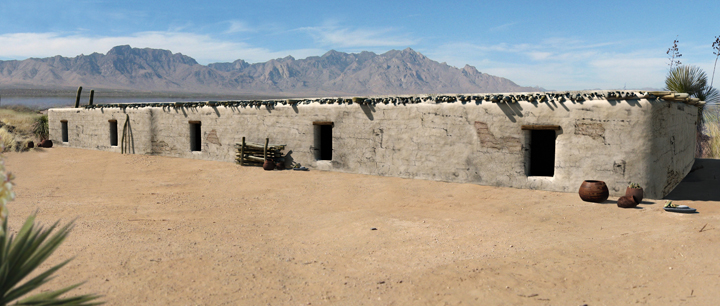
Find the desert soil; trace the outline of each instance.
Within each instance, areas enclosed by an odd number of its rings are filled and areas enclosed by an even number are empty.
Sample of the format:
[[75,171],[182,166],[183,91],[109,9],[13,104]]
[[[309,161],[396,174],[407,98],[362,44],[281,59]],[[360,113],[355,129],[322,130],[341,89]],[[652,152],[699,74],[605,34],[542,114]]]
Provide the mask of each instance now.
[[76,218],[74,231],[43,267],[76,256],[45,288],[51,289],[87,280],[75,293],[100,293],[108,305],[577,305],[717,305],[720,301],[720,201],[675,201],[698,209],[698,214],[669,214],[662,209],[665,200],[644,200],[639,209],[620,209],[612,199],[604,204],[584,203],[576,193],[563,193],[317,171],[270,171],[228,163],[53,147],[32,152],[6,154],[6,167],[16,174],[17,199],[9,203],[11,231],[16,231],[26,217],[36,211],[38,222],[48,225],[59,219],[63,224]]

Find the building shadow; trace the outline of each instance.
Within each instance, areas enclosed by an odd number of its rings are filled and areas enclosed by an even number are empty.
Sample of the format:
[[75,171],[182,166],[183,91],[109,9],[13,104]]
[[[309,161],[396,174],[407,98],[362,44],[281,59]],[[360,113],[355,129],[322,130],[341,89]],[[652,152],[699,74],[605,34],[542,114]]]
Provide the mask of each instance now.
[[720,201],[720,159],[714,159],[696,158],[691,171],[669,194],[664,197],[664,199],[675,200],[714,201]]

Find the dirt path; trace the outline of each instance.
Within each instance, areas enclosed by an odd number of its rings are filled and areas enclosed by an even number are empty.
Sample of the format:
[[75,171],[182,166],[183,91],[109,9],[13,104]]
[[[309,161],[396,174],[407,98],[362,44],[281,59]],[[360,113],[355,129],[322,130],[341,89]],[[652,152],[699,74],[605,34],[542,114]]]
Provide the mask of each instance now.
[[102,293],[109,305],[609,305],[645,304],[654,305],[717,305],[720,301],[720,201],[676,201],[698,209],[701,213],[692,215],[673,214],[662,211],[662,201],[646,200],[640,209],[621,209],[613,204],[585,203],[574,194],[314,171],[267,171],[227,163],[61,148],[32,152],[7,154],[6,167],[17,175],[17,199],[10,203],[10,228],[15,229],[35,210],[42,224],[78,218],[71,236],[51,258],[49,265],[76,255],[76,259],[60,271],[50,288],[88,280],[76,293]]

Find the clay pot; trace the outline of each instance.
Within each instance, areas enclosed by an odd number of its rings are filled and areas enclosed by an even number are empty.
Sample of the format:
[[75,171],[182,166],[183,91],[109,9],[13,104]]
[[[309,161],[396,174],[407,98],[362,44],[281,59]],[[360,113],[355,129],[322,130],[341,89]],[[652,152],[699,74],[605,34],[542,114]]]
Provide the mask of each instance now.
[[631,196],[637,204],[641,203],[642,200],[644,195],[644,192],[642,188],[633,188],[627,187],[626,192],[626,196]]
[[46,139],[44,140],[42,140],[38,145],[38,147],[49,148],[50,148],[54,145],[53,144],[52,140]]
[[266,159],[263,164],[263,169],[266,170],[273,170],[275,169],[275,165],[274,161],[270,159]]
[[608,199],[609,195],[609,191],[606,185],[603,181],[589,180],[585,180],[581,185],[579,192],[580,197],[583,201],[601,203]]
[[617,206],[623,208],[633,208],[637,206],[637,203],[632,196],[630,196],[626,195],[619,198],[617,202]]
[[275,164],[275,168],[278,170],[285,170],[285,165],[284,161],[277,161]]

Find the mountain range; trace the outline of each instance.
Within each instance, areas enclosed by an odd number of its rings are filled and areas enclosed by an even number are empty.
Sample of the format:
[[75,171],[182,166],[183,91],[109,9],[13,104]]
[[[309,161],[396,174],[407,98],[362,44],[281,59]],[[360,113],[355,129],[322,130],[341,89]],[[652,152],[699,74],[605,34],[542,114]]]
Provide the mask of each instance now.
[[252,64],[240,59],[230,63],[214,63],[203,66],[189,56],[161,49],[135,48],[125,45],[115,47],[105,54],[95,53],[71,58],[59,56],[18,60],[0,61],[0,88],[24,88],[45,89],[77,87],[160,92],[174,92],[228,94],[257,94],[287,96],[294,95],[316,96],[329,95],[358,95],[460,93],[538,91],[542,88],[520,86],[510,80],[480,72],[475,67],[467,65],[461,69],[432,60],[409,48],[401,51],[393,50],[378,55],[372,52],[345,53],[332,50],[321,56],[314,56],[297,60],[291,56]]

